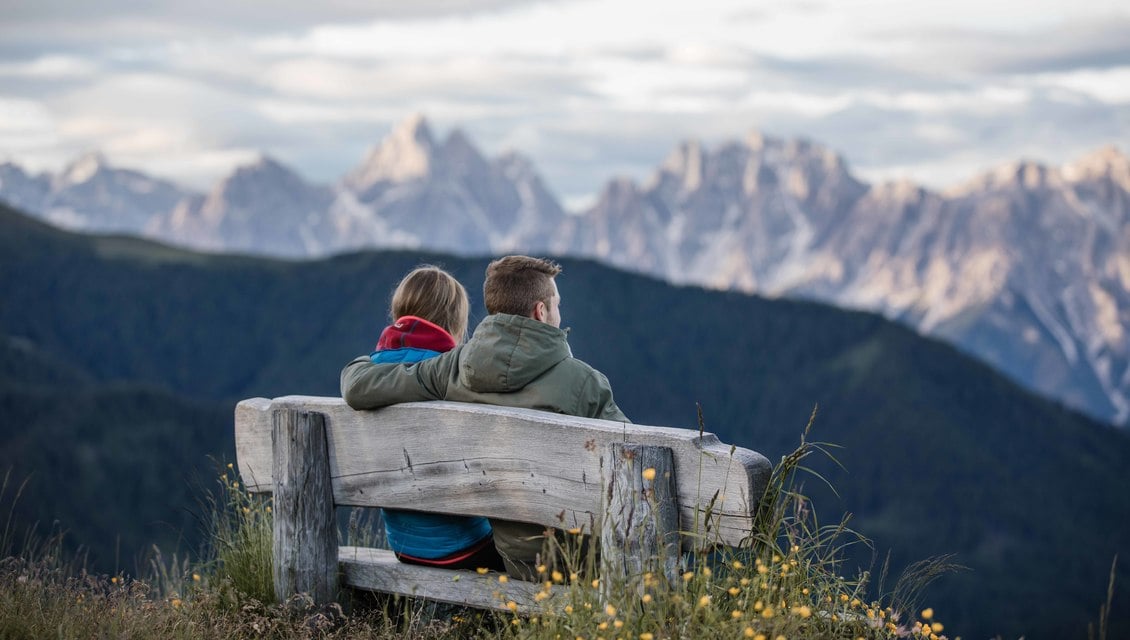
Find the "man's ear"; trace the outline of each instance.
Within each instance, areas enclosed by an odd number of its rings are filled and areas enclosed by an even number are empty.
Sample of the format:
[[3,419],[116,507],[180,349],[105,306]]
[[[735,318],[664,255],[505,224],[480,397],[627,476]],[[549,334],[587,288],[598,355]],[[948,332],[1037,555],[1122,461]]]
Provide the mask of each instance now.
[[540,322],[546,322],[548,315],[548,307],[543,301],[537,301],[534,306],[532,318]]

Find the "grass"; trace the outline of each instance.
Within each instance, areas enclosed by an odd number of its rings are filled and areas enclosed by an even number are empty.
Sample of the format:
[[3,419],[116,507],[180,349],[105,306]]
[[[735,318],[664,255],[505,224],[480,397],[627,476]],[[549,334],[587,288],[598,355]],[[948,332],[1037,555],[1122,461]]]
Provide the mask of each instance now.
[[[801,477],[812,477],[806,463],[812,454],[831,456],[828,444],[808,441],[810,422],[797,449],[776,466],[746,544],[739,548],[724,548],[697,537],[699,552],[679,557],[679,569],[670,579],[657,571],[630,575],[608,585],[597,576],[595,545],[583,545],[579,533],[547,538],[536,614],[441,609],[410,599],[364,595],[346,603],[317,606],[302,595],[274,605],[270,500],[249,494],[235,478],[230,464],[220,475],[220,492],[206,500],[210,543],[198,561],[164,557],[155,549],[145,579],[88,574],[79,558],[64,558],[61,532],[38,539],[34,531],[16,532],[10,509],[0,542],[0,638],[89,637],[172,638],[417,638],[436,639],[476,637],[503,640],[713,638],[751,638],[755,640],[904,638],[942,640],[948,631],[931,608],[920,605],[923,588],[939,575],[956,568],[944,557],[918,563],[889,589],[866,572],[850,577],[841,575],[841,558],[848,547],[869,542],[850,528],[848,516],[823,526],[800,486]],[[353,544],[379,530],[355,511],[345,536]],[[491,573],[475,579],[497,581],[499,603],[506,606],[509,577]],[[1106,640],[1107,602],[1089,636]],[[0,504],[19,498],[6,475],[0,490]]]

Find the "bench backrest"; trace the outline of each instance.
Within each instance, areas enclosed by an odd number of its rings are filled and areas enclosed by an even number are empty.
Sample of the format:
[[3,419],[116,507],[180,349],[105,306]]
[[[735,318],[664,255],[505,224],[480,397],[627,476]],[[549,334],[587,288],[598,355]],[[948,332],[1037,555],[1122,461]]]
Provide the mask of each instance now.
[[291,409],[324,414],[333,500],[336,505],[399,508],[492,517],[587,530],[599,516],[602,502],[602,455],[615,441],[671,448],[679,508],[679,527],[684,531],[700,530],[709,512],[711,537],[728,544],[738,544],[749,532],[755,510],[772,472],[767,458],[751,450],[722,444],[713,434],[684,429],[636,425],[504,407],[446,402],[407,403],[372,411],[353,411],[340,398],[288,396],[271,400],[260,398],[241,401],[236,408],[236,448],[240,473],[250,492],[272,491],[272,412]]

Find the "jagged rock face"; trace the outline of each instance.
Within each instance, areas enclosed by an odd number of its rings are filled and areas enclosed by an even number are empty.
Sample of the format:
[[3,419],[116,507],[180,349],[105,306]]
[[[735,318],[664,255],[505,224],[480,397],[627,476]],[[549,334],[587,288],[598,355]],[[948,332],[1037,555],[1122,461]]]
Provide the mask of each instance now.
[[98,155],[83,157],[58,176],[30,176],[12,164],[0,165],[0,198],[62,225],[80,229],[140,232],[199,248],[313,257],[360,247],[409,247],[463,254],[554,253],[587,256],[674,282],[816,299],[847,307],[877,311],[956,344],[1039,391],[1103,419],[1130,423],[1130,158],[1110,147],[1059,169],[1024,162],[1001,167],[953,190],[937,194],[906,182],[871,186],[856,180],[841,157],[811,142],[778,140],[758,134],[710,150],[692,141],[678,146],[643,186],[627,179],[611,180],[590,209],[567,216],[528,160],[514,153],[489,160],[458,130],[438,142],[422,117],[413,117],[397,128],[334,187],[311,185],[269,158],[239,169],[204,196],[132,172],[110,168]]
[[168,182],[151,178],[135,171],[111,168],[100,154],[83,155],[56,176],[43,175],[32,178],[8,164],[0,170],[0,197],[61,227],[92,232],[118,232],[142,234],[155,212],[169,211],[188,193]]
[[326,214],[334,198],[330,189],[308,184],[295,173],[272,159],[265,157],[253,164],[241,167],[223,181],[206,197],[194,196],[183,199],[168,215],[155,217],[146,229],[150,234],[202,249],[262,253],[290,256],[317,255],[337,246],[336,234],[325,224]]
[[678,147],[644,189],[626,181],[611,182],[598,202],[577,221],[571,249],[627,268],[663,276],[668,280],[821,300],[848,307],[877,311],[906,322],[925,333],[940,336],[979,356],[1026,385],[1104,419],[1125,423],[1130,415],[1130,247],[1130,161],[1109,148],[1061,170],[1028,163],[1003,167],[947,194],[931,193],[906,182],[868,187],[853,178],[840,158],[815,145],[754,136],[743,145],[729,144],[708,153],[692,142]]
[[32,176],[27,173],[20,167],[11,163],[2,163],[0,167],[0,198],[12,206],[23,211],[34,212],[41,211],[50,191],[51,185],[50,177],[46,175]]
[[[442,144],[437,143],[424,119],[417,117],[405,122],[368,155],[364,163],[349,174],[341,186],[408,245],[461,254],[480,254],[524,249],[534,251],[548,248],[549,231],[561,224],[565,214],[528,162],[513,153],[491,162],[485,159],[461,131],[453,131]],[[383,245],[382,238],[373,238],[373,243]]]

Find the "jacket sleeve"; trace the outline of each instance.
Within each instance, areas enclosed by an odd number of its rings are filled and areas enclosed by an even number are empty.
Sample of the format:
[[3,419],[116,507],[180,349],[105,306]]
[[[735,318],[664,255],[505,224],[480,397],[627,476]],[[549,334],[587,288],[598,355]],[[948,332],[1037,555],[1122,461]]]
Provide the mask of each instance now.
[[594,371],[587,384],[590,388],[586,394],[588,401],[588,417],[621,422],[631,422],[615,403],[610,385],[606,377],[598,371]]
[[340,377],[341,395],[349,406],[358,410],[373,409],[404,402],[442,399],[446,392],[446,381],[441,373],[444,369],[440,364],[448,359],[442,356],[415,363],[373,363],[369,356],[359,356],[344,367]]

